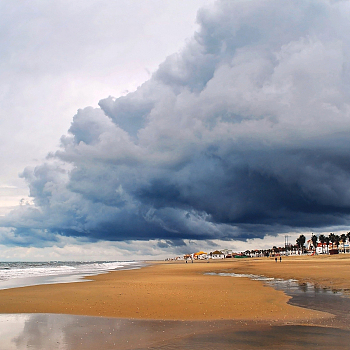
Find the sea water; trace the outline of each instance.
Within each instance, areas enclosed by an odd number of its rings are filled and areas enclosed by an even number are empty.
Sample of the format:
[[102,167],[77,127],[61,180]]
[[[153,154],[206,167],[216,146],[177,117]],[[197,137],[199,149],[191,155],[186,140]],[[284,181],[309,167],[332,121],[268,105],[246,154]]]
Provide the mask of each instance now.
[[126,269],[132,269],[141,267],[142,263],[135,261],[98,261],[86,262],[72,261],[68,262],[52,261],[47,262],[0,262],[0,290],[4,289],[20,287],[43,284],[79,282],[87,281],[83,277],[95,275],[115,270]]

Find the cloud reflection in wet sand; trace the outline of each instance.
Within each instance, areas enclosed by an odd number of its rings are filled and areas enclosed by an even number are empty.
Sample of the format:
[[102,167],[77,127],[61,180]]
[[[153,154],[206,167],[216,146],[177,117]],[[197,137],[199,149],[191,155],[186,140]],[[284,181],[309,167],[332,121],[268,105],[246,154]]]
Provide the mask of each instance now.
[[220,347],[220,349],[232,349],[233,345],[242,349],[260,349],[277,347],[284,349],[303,349],[316,347],[320,349],[343,349],[347,347],[346,341],[350,334],[349,330],[311,326],[287,325],[275,325],[229,321],[204,321],[198,322],[176,321],[128,320],[123,319],[47,314],[29,314],[7,315],[0,315],[0,336],[5,350],[14,350],[33,349],[38,350],[57,349],[62,350],[123,349],[212,349]]

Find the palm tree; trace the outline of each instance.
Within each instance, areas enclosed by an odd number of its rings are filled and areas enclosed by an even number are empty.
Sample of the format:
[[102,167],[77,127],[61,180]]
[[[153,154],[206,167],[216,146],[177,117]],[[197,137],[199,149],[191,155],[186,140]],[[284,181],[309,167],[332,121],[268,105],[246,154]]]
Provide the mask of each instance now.
[[329,252],[329,246],[330,238],[326,236],[325,239],[326,244],[327,248],[327,255]]
[[304,247],[306,240],[306,238],[303,234],[299,236],[302,250],[302,253],[304,253]]
[[315,254],[316,252],[317,244],[317,240],[318,240],[317,236],[312,233],[311,239],[313,244],[314,250]]
[[337,249],[338,249],[339,244],[340,240],[340,239],[339,235],[335,235],[335,241]]
[[300,254],[300,250],[301,246],[300,242],[300,238],[298,238],[297,237],[296,242],[298,248],[299,256]]
[[340,237],[341,242],[342,240],[343,249],[343,253],[345,253],[345,249],[346,235],[345,234],[341,234]]
[[326,240],[326,237],[322,234],[320,234],[319,239],[320,243],[321,241],[322,247],[322,255],[324,252],[324,244]]
[[304,251],[304,246],[306,239],[304,235],[301,235],[297,238],[296,242],[300,250],[301,247],[302,251],[302,255]]
[[329,237],[329,239],[332,244],[332,249],[333,249],[335,241],[335,234],[334,233],[330,233],[328,237]]

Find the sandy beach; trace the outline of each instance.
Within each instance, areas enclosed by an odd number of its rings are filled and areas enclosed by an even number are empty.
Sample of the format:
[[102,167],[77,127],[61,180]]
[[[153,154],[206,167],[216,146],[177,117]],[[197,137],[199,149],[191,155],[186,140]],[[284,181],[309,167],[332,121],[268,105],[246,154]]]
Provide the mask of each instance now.
[[324,287],[350,289],[350,257],[345,255],[334,257],[288,257],[277,263],[272,258],[219,260],[207,262],[197,261],[193,264],[181,262],[154,262],[140,269],[117,271],[92,277],[89,282],[33,286],[0,291],[0,313],[50,313],[158,320],[241,320],[299,322],[326,318],[328,314],[298,307],[287,304],[289,297],[283,293],[265,285],[260,281],[253,281],[248,278],[237,278],[206,275],[206,273],[221,272],[247,273],[287,279],[292,278],[302,282],[309,281]]
[[[4,290],[0,290],[0,337],[8,350],[21,350],[29,347],[41,350],[52,349],[83,350],[104,349],[134,350],[147,349],[228,349],[234,346],[244,350],[265,349],[343,349],[348,347],[350,300],[330,292],[324,292],[323,287],[330,289],[342,289],[346,294],[350,288],[350,255],[322,257],[288,257],[277,263],[272,258],[219,260],[210,262],[198,261],[193,263],[175,262],[153,262],[140,269],[114,271],[89,278],[89,282],[32,286]],[[317,287],[308,287],[318,300],[317,304],[296,302],[292,305],[288,303],[291,297],[263,282],[244,277],[221,276],[217,273],[253,274],[286,279],[297,279],[301,284],[310,282]],[[329,313],[323,312],[324,303]]]

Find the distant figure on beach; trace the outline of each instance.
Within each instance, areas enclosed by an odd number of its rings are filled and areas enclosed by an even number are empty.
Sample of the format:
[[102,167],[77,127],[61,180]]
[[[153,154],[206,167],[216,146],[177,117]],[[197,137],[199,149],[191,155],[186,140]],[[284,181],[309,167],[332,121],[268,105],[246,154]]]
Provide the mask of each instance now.
[[275,261],[277,264],[277,257],[275,257]]
[[282,257],[280,255],[280,263],[282,261]]

